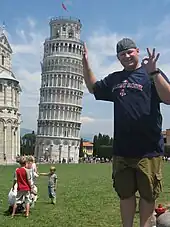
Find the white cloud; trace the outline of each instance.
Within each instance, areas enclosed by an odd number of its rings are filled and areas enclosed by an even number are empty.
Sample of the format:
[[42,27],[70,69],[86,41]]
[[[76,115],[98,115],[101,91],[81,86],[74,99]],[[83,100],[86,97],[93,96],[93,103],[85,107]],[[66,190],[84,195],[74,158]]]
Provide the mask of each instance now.
[[24,29],[19,31],[17,31],[18,37],[19,35],[23,43],[19,43],[17,44],[11,43],[11,44],[14,54],[27,54],[36,55],[36,57],[40,56],[40,55],[42,52],[42,48],[43,38],[42,34],[32,33],[34,32],[29,33],[25,33]]
[[20,82],[22,90],[20,98],[20,102],[22,118],[22,126],[20,127],[29,128],[35,130],[37,126],[38,105],[39,101],[39,93],[41,77],[40,62],[42,59],[43,48],[43,44],[44,40],[47,35],[43,29],[38,29],[36,21],[31,18],[27,18],[24,22],[26,23],[21,24],[20,22],[16,24],[16,33],[12,35],[10,33],[8,36],[11,46],[13,50],[13,71],[16,77]]
[[[21,101],[23,98],[23,102],[22,103],[28,106],[29,106],[29,100],[31,97],[32,106],[36,106],[37,104],[37,102],[36,101],[39,96],[40,80],[40,71],[39,71],[32,73],[31,73],[26,70],[22,69],[17,71],[17,78],[19,79],[21,86],[23,94],[23,96],[21,93]],[[27,99],[27,102],[24,101],[26,101]],[[26,97],[26,100],[25,99]]]
[[164,18],[164,19],[156,28],[157,33],[155,38],[157,42],[158,41],[162,42],[163,39],[164,42],[164,46],[166,41],[167,43],[167,41],[169,42],[170,31],[169,26],[170,28],[170,15],[166,15]]
[[81,129],[81,133],[84,137],[84,135],[89,135],[89,137],[93,137],[93,135],[99,134],[99,132],[102,134],[106,134],[112,136],[113,134],[113,120],[111,119],[95,119],[95,120],[83,123]]
[[[19,38],[20,36],[20,40],[21,38],[25,43],[26,41],[26,35],[24,30],[16,30],[16,34],[17,34]],[[15,46],[14,45],[14,47],[15,47]],[[13,49],[13,51],[14,51],[14,50]]]
[[92,49],[98,51],[96,52],[102,56],[100,57],[108,56],[106,57],[116,55],[115,49],[116,43],[124,36],[120,36],[116,33],[111,33],[106,35],[105,33],[94,32],[90,38],[89,37],[88,43],[89,45]]
[[116,56],[115,47],[118,40],[123,37],[115,33],[111,33],[106,36],[104,32],[100,34],[99,32],[94,32],[91,37],[90,36],[87,42],[87,43],[89,58],[89,62],[95,75],[99,79],[107,75],[115,70],[119,70],[122,68],[118,61],[117,62]]
[[29,17],[27,19],[28,23],[31,28],[35,28],[36,24],[36,21]]
[[94,118],[86,117],[82,116],[81,119],[81,123],[84,124],[90,123],[95,121],[95,119]]

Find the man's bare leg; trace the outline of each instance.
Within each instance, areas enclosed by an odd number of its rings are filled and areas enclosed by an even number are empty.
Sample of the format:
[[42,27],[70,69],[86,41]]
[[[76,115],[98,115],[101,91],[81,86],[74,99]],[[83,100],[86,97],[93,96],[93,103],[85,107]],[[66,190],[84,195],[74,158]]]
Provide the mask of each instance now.
[[150,227],[150,223],[151,217],[153,214],[155,207],[155,202],[149,203],[145,200],[141,198],[140,199],[139,204],[140,220],[140,227]]
[[136,199],[135,195],[127,199],[121,200],[120,201],[120,205],[121,215],[123,227],[133,227],[133,222],[136,210]]

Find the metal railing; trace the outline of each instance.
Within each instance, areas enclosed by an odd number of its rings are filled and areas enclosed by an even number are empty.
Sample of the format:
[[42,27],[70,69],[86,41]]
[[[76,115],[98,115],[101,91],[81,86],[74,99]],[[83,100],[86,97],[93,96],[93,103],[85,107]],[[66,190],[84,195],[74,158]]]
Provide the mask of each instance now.
[[70,37],[62,36],[62,35],[58,37],[57,35],[55,36],[53,36],[45,39],[45,41],[52,41],[56,40],[60,42],[67,41],[67,42],[71,41],[75,41],[81,44],[85,44],[84,43],[82,40],[75,37]]
[[81,26],[81,22],[80,19],[73,17],[69,16],[71,17],[67,17],[61,16],[59,17],[53,17],[50,19],[50,23],[54,22],[55,21],[62,20],[66,20],[67,21],[79,23]]

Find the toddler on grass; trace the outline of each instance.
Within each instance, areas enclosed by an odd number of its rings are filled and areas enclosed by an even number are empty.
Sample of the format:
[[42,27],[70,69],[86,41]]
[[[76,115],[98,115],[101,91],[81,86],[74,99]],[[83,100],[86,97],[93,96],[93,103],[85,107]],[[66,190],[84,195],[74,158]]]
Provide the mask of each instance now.
[[40,176],[48,176],[48,194],[52,204],[56,204],[56,192],[57,180],[57,176],[55,172],[56,172],[56,168],[53,166],[50,167],[50,172],[48,173],[39,173]]

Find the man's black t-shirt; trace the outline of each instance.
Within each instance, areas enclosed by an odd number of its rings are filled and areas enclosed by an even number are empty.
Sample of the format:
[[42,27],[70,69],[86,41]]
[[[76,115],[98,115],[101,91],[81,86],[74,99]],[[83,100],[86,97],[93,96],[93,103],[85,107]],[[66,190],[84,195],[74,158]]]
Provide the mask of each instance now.
[[[102,80],[96,82],[94,88],[94,93],[96,100],[101,100],[114,102],[114,138],[113,151],[114,155],[126,157],[151,157],[158,156],[163,154],[164,146],[162,134],[162,116],[160,110],[160,103],[161,101],[158,95],[154,84],[151,80],[149,76],[144,67],[141,67],[136,70],[131,72],[125,70],[116,72],[110,74]],[[161,71],[161,75],[168,81],[167,77]]]

